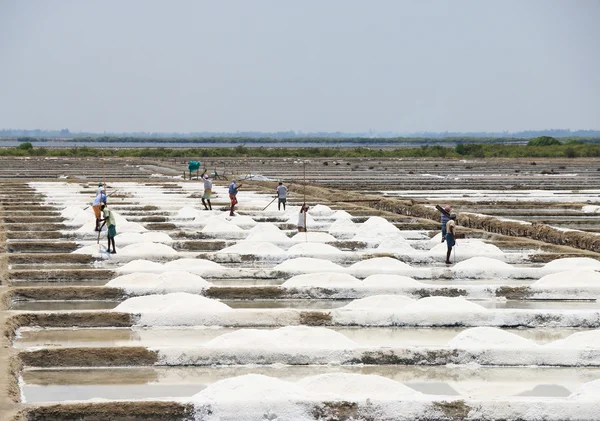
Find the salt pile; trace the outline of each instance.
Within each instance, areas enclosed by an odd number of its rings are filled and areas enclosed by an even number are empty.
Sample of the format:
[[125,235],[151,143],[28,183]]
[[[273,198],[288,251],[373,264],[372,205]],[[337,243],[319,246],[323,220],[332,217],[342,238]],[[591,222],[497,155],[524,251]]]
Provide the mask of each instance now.
[[364,287],[377,288],[422,288],[428,286],[425,284],[417,281],[410,277],[400,275],[386,274],[375,274],[371,275],[364,279],[362,283]]
[[271,350],[276,349],[305,348],[328,349],[350,349],[356,347],[357,344],[342,334],[329,329],[320,327],[298,326],[288,326],[273,330],[242,329],[222,335],[208,342],[205,346],[211,348],[222,348],[265,349]]
[[202,228],[202,232],[207,233],[219,233],[240,232],[245,231],[237,225],[229,221],[223,220],[219,218],[211,218],[206,221],[206,225]]
[[314,258],[301,257],[297,258],[293,258],[279,264],[272,269],[275,271],[279,271],[297,273],[307,273],[330,272],[343,272],[344,270],[341,266],[327,260]]
[[258,223],[257,225],[250,229],[246,240],[251,241],[261,241],[279,243],[285,243],[290,242],[290,238],[282,231],[275,225],[271,223]]
[[188,206],[185,206],[178,210],[178,211],[176,215],[176,218],[181,219],[193,219],[197,217],[201,214],[201,211],[192,207]]
[[357,240],[375,240],[379,238],[399,233],[399,229],[384,218],[373,216],[363,223],[357,230],[354,239]]
[[[67,206],[67,207],[63,209],[60,213],[60,215],[64,218],[72,219],[73,218],[84,212],[83,208],[75,206]],[[92,214],[93,216],[93,212],[90,207],[88,210],[91,216]]]
[[139,260],[134,260],[114,270],[119,273],[147,272],[161,273],[165,270],[162,264],[143,259],[137,259]]
[[355,223],[349,219],[338,219],[329,226],[328,232],[333,235],[337,234],[356,233],[357,227]]
[[171,256],[179,253],[171,247],[164,244],[156,243],[137,243],[135,244],[131,244],[121,248],[119,251],[119,255],[130,256]]
[[[246,228],[246,229],[254,227],[258,224],[254,219],[249,216],[245,215],[240,215],[238,214],[234,216],[230,216],[228,212],[224,212],[217,217],[216,218],[229,222],[240,227]],[[212,223],[212,218],[211,221]]]
[[454,312],[458,313],[481,312],[486,312],[487,309],[479,305],[469,301],[461,297],[443,297],[438,296],[434,297],[425,297],[405,307],[404,310],[411,312],[425,313],[430,312]]
[[311,287],[334,288],[354,288],[362,286],[362,282],[353,276],[342,273],[336,273],[322,272],[320,273],[313,273],[294,276],[282,284],[282,287],[286,288],[299,287]]
[[569,396],[569,398],[578,399],[584,399],[597,400],[600,395],[600,379],[585,383],[576,391]]
[[586,205],[582,207],[582,212],[587,213],[600,213],[600,206],[594,205]]
[[[298,211],[290,216],[286,222],[289,224],[293,224],[293,225],[297,226],[298,222],[299,215]],[[315,225],[315,221],[313,217],[308,213],[306,215],[306,223],[308,227],[313,226]]]
[[334,211],[329,207],[325,205],[318,204],[309,209],[308,214],[314,216],[325,217],[330,216],[334,214]]
[[589,348],[600,349],[600,328],[595,330],[586,331],[574,333],[567,337],[563,339],[554,341],[544,345],[548,347],[571,348],[579,349],[584,348]]
[[85,254],[95,256],[106,252],[106,249],[103,241],[102,245],[95,244],[82,247],[79,248],[70,253],[74,254]]
[[119,245],[122,245],[138,243],[159,243],[170,244],[174,242],[172,238],[168,234],[159,232],[153,232],[137,233],[129,232],[129,233],[118,234],[118,241]]
[[291,237],[291,240],[295,242],[302,242],[323,243],[334,242],[338,240],[333,236],[327,233],[321,232],[300,232]]
[[338,399],[349,400],[363,400],[367,399],[388,400],[398,400],[399,396],[408,395],[420,395],[421,393],[411,388],[391,379],[376,375],[370,375],[347,373],[330,373],[307,377],[298,381],[298,384],[318,395],[325,395],[333,393],[338,396]]
[[358,276],[368,276],[374,274],[386,274],[384,273],[392,274],[405,271],[412,269],[410,265],[390,257],[382,257],[378,258],[373,258],[358,262],[352,265],[348,268],[348,271]]
[[600,261],[596,260],[592,258],[560,258],[547,263],[544,265],[544,269],[547,270],[556,272],[557,271],[561,271],[585,269],[600,270]]
[[600,288],[600,272],[592,270],[569,270],[567,271],[550,274],[543,277],[531,285],[532,288],[583,288],[596,287]]
[[282,255],[286,252],[280,248],[268,242],[246,241],[241,241],[229,247],[227,247],[217,252],[219,254],[229,254],[252,255],[259,255],[263,256],[272,255]]
[[408,297],[401,295],[377,295],[355,300],[340,308],[344,309],[365,310],[374,311],[372,310],[377,310],[398,309],[403,308],[410,304],[414,303],[416,301]]
[[501,329],[493,327],[475,327],[464,330],[447,343],[450,348],[513,348],[518,349],[535,347],[538,345],[530,340],[513,333],[505,331]]
[[333,246],[327,244],[319,243],[306,242],[304,243],[300,243],[293,246],[288,249],[287,253],[292,256],[316,256],[323,255],[338,256],[347,254]]
[[168,262],[164,264],[164,270],[174,271],[173,270],[185,271],[200,275],[211,273],[226,271],[226,268],[215,262],[203,259],[193,259],[187,258],[185,259],[180,259]]
[[468,278],[487,278],[495,276],[500,276],[500,277],[509,275],[514,271],[512,266],[499,260],[486,257],[473,257],[458,263],[452,268],[456,275]]
[[352,215],[349,213],[343,210],[338,210],[331,215],[331,218],[338,220],[350,220],[352,219]]
[[136,272],[120,276],[109,281],[105,286],[117,288],[122,288],[129,291],[137,291],[141,290],[148,291],[153,291],[156,293],[171,291],[172,292],[189,291],[200,291],[205,288],[212,286],[212,284],[206,281],[200,276],[187,272],[181,271],[168,271],[160,274],[152,273]]
[[385,236],[376,248],[377,252],[383,252],[398,253],[411,254],[416,251],[408,243],[404,237],[398,236],[394,236],[391,238]]
[[[458,249],[461,256],[471,256],[491,255],[497,258],[503,258],[504,252],[495,245],[486,243],[480,240],[474,239],[470,239],[466,240],[460,240],[457,244]],[[430,249],[430,254],[437,255],[441,255],[445,256],[447,251],[447,245],[444,243],[439,243]]]
[[163,313],[186,312],[208,312],[233,311],[230,307],[219,301],[204,297],[200,295],[185,293],[170,293],[162,295],[150,295],[130,298],[124,301],[112,310],[112,311],[133,313],[142,312]]

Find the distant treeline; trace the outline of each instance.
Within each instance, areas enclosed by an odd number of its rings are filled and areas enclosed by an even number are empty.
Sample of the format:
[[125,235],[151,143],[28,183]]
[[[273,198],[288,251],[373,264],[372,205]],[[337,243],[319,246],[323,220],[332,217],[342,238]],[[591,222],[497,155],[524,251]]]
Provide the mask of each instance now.
[[[392,145],[394,144],[427,145],[461,144],[472,143],[492,144],[496,143],[505,144],[523,144],[528,142],[530,138],[484,137],[445,137],[441,138],[415,137],[376,138],[364,137],[343,138],[315,137],[305,137],[284,138],[262,137],[251,138],[245,137],[206,137],[186,138],[176,137],[168,138],[136,137],[122,137],[100,136],[98,137],[81,137],[68,139],[69,142],[78,143],[131,143],[158,142],[191,144],[195,143],[228,144],[249,144],[268,143],[278,144],[307,142],[328,144],[333,146],[337,143],[367,145],[375,143],[380,144],[384,143]],[[17,142],[47,142],[64,141],[64,139],[29,137],[18,137]],[[585,143],[600,143],[600,137],[575,137],[561,138],[561,141],[579,141]]]
[[34,147],[28,142],[17,147],[0,149],[0,156],[42,156],[65,157],[99,157],[103,154],[108,157],[176,157],[189,158],[216,157],[332,157],[382,157],[422,158],[426,157],[439,158],[513,158],[542,157],[555,158],[600,157],[600,143],[583,143],[579,141],[572,141],[556,144],[545,142],[530,141],[530,145],[484,144],[458,144],[452,148],[439,145],[386,149],[362,147],[346,148],[313,147],[309,148],[273,148],[259,147],[251,148],[241,145],[230,148],[215,147],[211,148],[196,148],[182,149],[160,148],[106,149],[92,148],[88,146],[57,149]]

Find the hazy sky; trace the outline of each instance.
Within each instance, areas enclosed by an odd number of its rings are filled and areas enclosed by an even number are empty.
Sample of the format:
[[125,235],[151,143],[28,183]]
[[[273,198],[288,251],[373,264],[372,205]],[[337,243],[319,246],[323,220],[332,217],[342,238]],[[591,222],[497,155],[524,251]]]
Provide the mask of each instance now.
[[68,128],[72,131],[268,131],[291,130],[314,131],[492,131],[555,128],[600,129],[600,1],[566,0],[446,0],[285,0],[127,0],[0,0],[0,128],[56,129]]

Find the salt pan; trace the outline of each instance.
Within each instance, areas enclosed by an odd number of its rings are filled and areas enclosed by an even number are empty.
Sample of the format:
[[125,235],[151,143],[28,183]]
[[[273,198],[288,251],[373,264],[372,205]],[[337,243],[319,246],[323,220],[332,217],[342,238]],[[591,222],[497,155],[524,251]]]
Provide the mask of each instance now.
[[298,275],[291,278],[282,284],[283,288],[302,287],[343,288],[352,288],[361,286],[362,282],[353,276],[342,273],[319,272],[321,273],[314,273]]
[[463,331],[448,342],[448,346],[454,348],[518,348],[518,349],[535,347],[538,345],[530,340],[513,333],[505,331],[501,329],[493,327],[475,327]]
[[200,295],[185,293],[172,293],[161,295],[151,295],[129,298],[118,305],[113,311],[119,312],[138,313],[148,312],[157,313],[194,312],[233,311],[230,307],[219,301],[204,297]]
[[382,309],[398,309],[403,308],[416,301],[403,295],[376,295],[360,299],[355,300],[340,308],[346,309],[365,310],[374,311]]

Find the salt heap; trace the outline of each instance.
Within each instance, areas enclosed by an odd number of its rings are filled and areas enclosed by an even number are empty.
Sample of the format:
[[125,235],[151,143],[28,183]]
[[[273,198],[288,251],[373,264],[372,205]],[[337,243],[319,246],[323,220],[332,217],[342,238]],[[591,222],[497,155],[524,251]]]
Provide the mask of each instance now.
[[[486,255],[495,257],[498,259],[504,259],[504,252],[496,246],[477,239],[467,239],[465,240],[460,240],[458,247],[460,247],[460,256],[469,256],[469,257]],[[445,256],[447,252],[447,245],[444,243],[440,243],[431,248],[429,252],[430,254],[435,255]]]
[[221,233],[240,232],[245,231],[237,225],[229,221],[214,217],[207,220],[205,225],[201,231],[205,233]]
[[[290,216],[286,222],[286,223],[296,225],[298,224],[299,213],[295,212]],[[315,221],[313,217],[308,213],[306,215],[306,223],[309,227],[315,225]]]
[[410,265],[390,257],[380,257],[378,258],[373,258],[355,263],[348,268],[348,272],[358,276],[368,276],[374,274],[392,274],[405,271],[412,269]]
[[178,219],[193,219],[197,217],[201,214],[201,211],[192,207],[188,206],[185,206],[180,209],[177,212],[175,217]]
[[331,215],[331,218],[338,220],[350,220],[352,219],[352,215],[349,213],[343,210],[338,210]]
[[60,213],[61,216],[66,219],[72,219],[83,213],[89,213],[90,215],[94,215],[91,207],[84,211],[84,209],[80,207],[76,206],[66,206]]
[[600,213],[600,206],[594,205],[586,205],[582,207],[582,212],[587,213]]
[[345,252],[340,250],[333,246],[327,244],[319,243],[305,242],[296,244],[288,249],[287,253],[291,256],[340,256],[346,254]]
[[397,401],[399,396],[408,395],[420,395],[421,393],[411,388],[391,379],[376,375],[369,375],[349,373],[330,373],[307,377],[298,381],[298,384],[318,395],[326,395],[332,393],[338,396],[338,399],[349,400],[363,400],[367,399],[384,400],[392,400]]
[[314,273],[298,275],[291,278],[282,284],[282,287],[286,288],[305,287],[339,288],[354,288],[362,286],[362,282],[356,278],[348,274],[340,273],[321,272],[319,273]]
[[357,240],[376,240],[382,237],[390,237],[390,234],[398,234],[399,230],[397,227],[385,219],[377,216],[373,216],[360,225],[356,232],[354,239]]
[[174,242],[172,238],[168,234],[160,232],[153,232],[137,233],[129,232],[129,233],[118,234],[118,241],[119,245],[122,245],[138,243],[159,243],[170,244]]
[[246,240],[251,241],[261,241],[277,243],[286,243],[291,241],[289,237],[275,225],[271,223],[258,223],[257,225],[250,229]]
[[357,344],[342,334],[326,328],[320,327],[298,326],[288,326],[272,330],[243,329],[222,335],[208,342],[205,346],[209,348],[221,348],[264,349],[272,350],[277,349],[311,348],[316,349],[350,349],[356,347]]
[[297,273],[307,273],[330,272],[343,272],[344,268],[328,260],[314,258],[300,257],[296,258],[290,259],[277,265],[272,269],[275,271],[279,271]]
[[138,272],[123,275],[113,279],[105,285],[109,287],[122,288],[128,291],[151,291],[155,293],[174,292],[179,292],[184,291],[189,292],[194,291],[198,292],[205,288],[212,286],[212,284],[206,281],[200,276],[187,272],[181,271],[168,271],[161,274]]
[[586,288],[593,287],[600,288],[600,272],[592,270],[587,270],[571,270],[550,274],[543,277],[531,285],[532,288]]
[[329,207],[325,205],[318,204],[309,209],[308,214],[314,216],[325,217],[330,216],[334,214],[334,211]]
[[469,301],[461,297],[446,297],[437,296],[433,297],[425,297],[407,306],[403,310],[411,312],[423,313],[430,312],[455,312],[459,313],[480,312],[485,312],[488,310],[484,307]]
[[217,254],[232,254],[247,255],[274,256],[283,255],[285,251],[269,242],[245,241],[241,241],[233,245],[225,248],[217,252]]
[[589,348],[600,349],[600,329],[595,330],[585,331],[574,333],[567,337],[563,339],[554,341],[549,343],[545,345],[546,347],[557,348],[573,348],[578,349],[585,348]]
[[403,236],[395,236],[390,237],[384,237],[376,248],[376,251],[379,252],[411,254],[415,252],[415,251]]
[[515,271],[512,266],[499,260],[486,257],[473,257],[458,263],[452,268],[456,275],[467,278],[488,278],[496,276],[502,277],[509,276]]
[[398,309],[403,308],[410,304],[414,303],[416,301],[409,297],[402,295],[377,295],[355,300],[340,308],[344,309],[365,310],[371,311],[376,310]]
[[600,395],[600,379],[585,383],[577,390],[568,397],[574,399],[584,399],[597,400]]
[[410,277],[400,275],[386,274],[373,274],[364,279],[362,283],[364,287],[373,288],[422,288],[428,286],[425,284],[417,281]]
[[292,242],[302,242],[323,243],[334,242],[338,240],[331,235],[327,233],[321,232],[300,232],[291,237]]
[[516,349],[537,347],[538,345],[530,340],[513,333],[494,327],[475,327],[464,330],[448,342],[448,346],[452,348],[512,348]]
[[104,241],[102,245],[95,244],[82,247],[79,248],[70,253],[72,254],[85,254],[95,256],[106,252],[106,248],[104,245]]
[[129,262],[123,266],[115,269],[116,272],[121,273],[146,272],[145,273],[151,272],[158,273],[164,272],[164,268],[162,264],[143,259],[137,259]]
[[125,256],[169,256],[176,255],[178,252],[171,247],[164,244],[156,243],[134,243],[121,248],[118,254]]
[[217,218],[226,221],[243,228],[248,229],[253,227],[257,225],[257,222],[249,216],[236,214],[238,215],[232,217],[228,212],[224,212],[215,218]]
[[328,230],[329,234],[335,235],[355,233],[357,229],[357,227],[355,223],[349,219],[338,219],[331,224]]
[[223,272],[227,269],[219,264],[209,260],[201,259],[186,258],[184,259],[180,259],[168,262],[164,264],[164,270],[174,271],[173,270],[185,271],[200,275]]
[[124,301],[112,310],[118,312],[136,313],[141,312],[163,313],[186,312],[208,312],[233,311],[230,307],[219,301],[208,298],[198,295],[186,293],[171,293],[162,295],[150,295],[130,298]]
[[600,270],[600,261],[590,258],[585,257],[583,258],[563,258],[554,260],[545,264],[544,266],[544,270],[554,272],[561,271],[585,269]]

